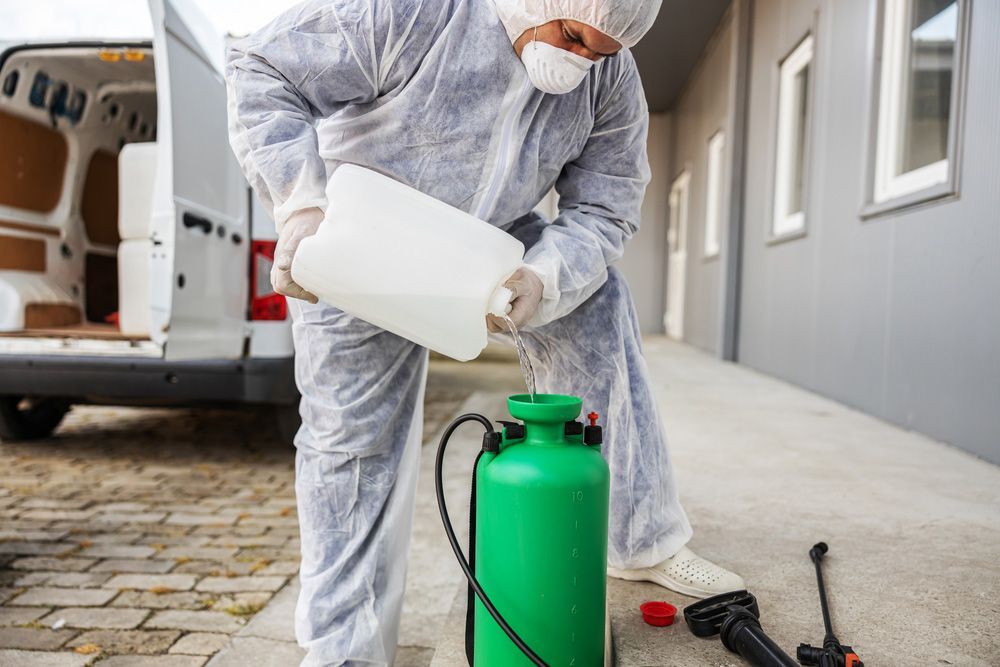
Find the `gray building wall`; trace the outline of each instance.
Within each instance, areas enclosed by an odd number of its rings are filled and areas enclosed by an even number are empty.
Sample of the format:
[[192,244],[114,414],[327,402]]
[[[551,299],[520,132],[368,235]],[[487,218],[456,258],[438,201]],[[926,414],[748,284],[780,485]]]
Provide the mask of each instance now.
[[[974,0],[968,41],[962,139],[959,151],[959,196],[862,221],[859,212],[865,204],[874,63],[875,14],[871,0],[757,0],[754,4],[738,352],[740,362],[809,388],[893,422],[959,446],[992,461],[1000,462],[1000,117],[1000,1]],[[807,177],[805,236],[770,246],[766,241],[772,208],[778,62],[811,30],[816,38]]]
[[617,265],[627,279],[636,307],[642,333],[662,333],[664,329],[663,320],[665,297],[665,283],[666,231],[669,209],[668,204],[670,169],[671,114],[666,113],[651,113],[647,148],[651,172],[651,181],[647,188],[642,206],[640,229],[627,245],[622,259]]
[[[730,78],[734,30],[731,12],[727,13],[709,41],[701,58],[675,106],[672,149],[672,170],[666,186],[686,168],[690,172],[686,250],[686,269],[683,337],[685,341],[713,353],[719,353],[721,339],[721,305],[722,253],[709,258],[704,253],[708,171],[708,141],[715,133],[722,130],[726,138],[724,162],[728,164],[732,149]],[[726,246],[726,230],[725,213],[728,208],[728,196],[723,196],[719,231],[720,245]],[[728,167],[722,182],[728,184]]]

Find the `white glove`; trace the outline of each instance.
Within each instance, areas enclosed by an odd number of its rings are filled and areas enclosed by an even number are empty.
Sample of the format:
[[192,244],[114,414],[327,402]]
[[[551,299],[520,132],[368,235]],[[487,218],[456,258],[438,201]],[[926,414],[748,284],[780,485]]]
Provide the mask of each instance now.
[[317,297],[294,282],[291,273],[291,268],[294,255],[302,239],[314,235],[324,218],[324,212],[318,208],[310,208],[297,211],[288,218],[280,230],[275,250],[275,256],[270,276],[273,289],[276,293],[314,303],[318,301]]
[[[543,295],[543,283],[536,273],[525,267],[521,267],[514,272],[504,285],[513,292],[511,303],[511,309],[508,315],[518,329],[524,327],[537,311]],[[504,319],[493,315],[487,315],[487,326],[489,331],[493,333],[507,331],[508,327]]]

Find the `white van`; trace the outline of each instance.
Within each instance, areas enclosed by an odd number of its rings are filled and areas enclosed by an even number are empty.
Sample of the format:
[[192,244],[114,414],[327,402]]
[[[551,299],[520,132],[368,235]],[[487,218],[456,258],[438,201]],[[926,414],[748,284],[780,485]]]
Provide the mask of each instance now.
[[288,430],[294,428],[298,396],[293,382],[291,334],[283,297],[273,293],[268,279],[275,239],[272,220],[262,210],[239,169],[228,143],[224,76],[224,39],[180,1],[151,0],[153,41],[111,42],[19,43],[0,46],[0,439],[32,439],[50,435],[73,403],[93,402],[162,405],[202,403],[252,403],[276,405]]

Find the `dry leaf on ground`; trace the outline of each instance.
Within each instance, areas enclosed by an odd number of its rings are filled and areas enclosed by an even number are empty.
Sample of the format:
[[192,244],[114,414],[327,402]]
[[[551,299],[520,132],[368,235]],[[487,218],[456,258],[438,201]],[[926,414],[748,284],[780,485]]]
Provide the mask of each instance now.
[[174,588],[167,586],[159,585],[161,586],[154,586],[147,590],[152,593],[157,595],[161,595],[169,593],[178,592]]

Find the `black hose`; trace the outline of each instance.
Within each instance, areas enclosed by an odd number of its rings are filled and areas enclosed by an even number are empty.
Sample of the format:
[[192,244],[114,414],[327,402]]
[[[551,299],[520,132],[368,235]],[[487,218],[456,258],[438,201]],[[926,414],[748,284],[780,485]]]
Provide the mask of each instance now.
[[522,651],[527,658],[540,667],[548,667],[546,663],[530,649],[505,620],[490,600],[473,573],[456,536],[447,510],[443,487],[443,479],[442,475],[444,455],[450,437],[459,426],[470,421],[479,421],[489,433],[493,431],[493,425],[485,416],[474,413],[468,413],[458,417],[445,429],[439,444],[435,461],[435,486],[438,505],[442,521],[450,544],[469,584],[488,612],[514,644]]

